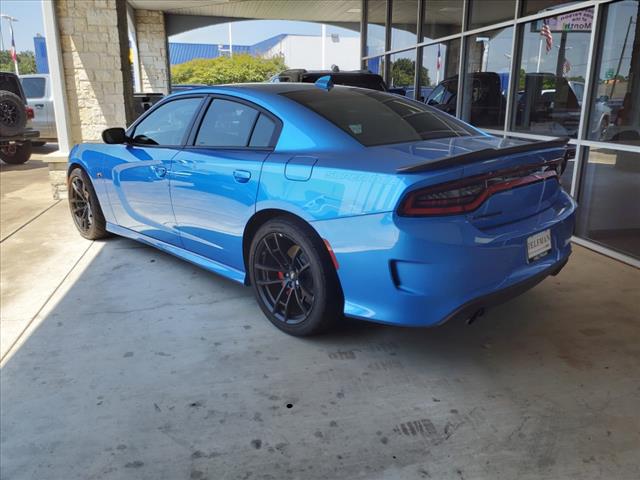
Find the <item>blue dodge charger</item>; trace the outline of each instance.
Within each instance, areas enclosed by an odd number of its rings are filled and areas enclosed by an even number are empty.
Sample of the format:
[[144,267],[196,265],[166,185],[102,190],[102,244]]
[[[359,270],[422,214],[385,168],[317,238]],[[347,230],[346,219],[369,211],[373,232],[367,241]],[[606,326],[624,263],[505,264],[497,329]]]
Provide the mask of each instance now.
[[103,132],[104,144],[81,144],[71,151],[68,168],[69,202],[74,221],[84,238],[99,239],[111,233],[144,242],[253,289],[259,305],[272,324],[292,335],[306,335],[322,331],[344,315],[393,325],[434,326],[455,317],[472,318],[487,307],[522,293],[549,275],[557,274],[570,256],[576,204],[558,183],[568,158],[574,153],[563,139],[533,143],[494,137],[427,105],[384,92],[333,85],[329,77],[312,84],[250,84],[205,88],[177,93],[158,103],[126,130],[114,127]]

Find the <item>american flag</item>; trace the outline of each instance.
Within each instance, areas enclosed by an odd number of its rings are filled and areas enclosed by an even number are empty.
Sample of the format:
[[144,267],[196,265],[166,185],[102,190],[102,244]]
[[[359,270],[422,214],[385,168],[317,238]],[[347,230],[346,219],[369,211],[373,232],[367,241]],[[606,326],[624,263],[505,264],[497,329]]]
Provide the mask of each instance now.
[[546,46],[545,46],[547,54],[552,49],[553,45],[553,37],[550,29],[548,24],[545,21],[540,31],[540,35],[544,37],[546,42]]
[[438,44],[437,58],[436,61],[436,69],[439,70],[440,70],[441,66],[441,53],[440,44]]

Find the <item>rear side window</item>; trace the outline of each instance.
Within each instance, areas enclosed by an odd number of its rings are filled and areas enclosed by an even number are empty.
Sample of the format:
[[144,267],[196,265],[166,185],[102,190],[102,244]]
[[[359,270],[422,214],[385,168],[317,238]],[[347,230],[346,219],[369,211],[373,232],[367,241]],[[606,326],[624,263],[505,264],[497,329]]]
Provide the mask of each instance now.
[[395,95],[365,89],[335,87],[330,92],[317,88],[293,91],[282,94],[319,114],[366,146],[372,146],[451,137],[474,135],[476,131],[457,120],[429,106]]
[[147,116],[136,126],[133,136],[133,142],[137,144],[146,145],[158,145],[175,146],[180,145],[202,100],[202,97],[189,97],[191,98],[176,99],[159,106]]
[[276,128],[276,123],[264,114],[260,114],[255,126],[249,145],[252,147],[268,147],[272,145],[272,141]]
[[46,82],[45,78],[37,77],[31,78],[25,78],[21,79],[22,85],[25,95],[27,99],[39,98],[43,98],[45,95],[45,90]]
[[246,147],[249,143],[249,139],[259,114],[257,110],[241,103],[220,99],[214,99],[210,105],[204,117],[196,138],[195,145],[200,146],[225,147]]

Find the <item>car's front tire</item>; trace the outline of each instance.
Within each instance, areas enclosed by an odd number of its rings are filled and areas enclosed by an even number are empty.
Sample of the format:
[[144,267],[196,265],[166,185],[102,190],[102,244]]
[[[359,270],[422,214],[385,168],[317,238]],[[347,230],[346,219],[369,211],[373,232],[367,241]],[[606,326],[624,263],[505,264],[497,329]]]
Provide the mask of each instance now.
[[326,330],[342,315],[343,305],[343,297],[336,271],[325,244],[309,226],[300,221],[285,217],[271,219],[260,227],[253,239],[250,247],[249,264],[250,280],[259,306],[270,321],[279,329],[292,335],[301,336],[316,334]]
[[94,240],[105,238],[108,234],[106,227],[106,222],[96,194],[89,177],[81,168],[75,168],[70,174],[68,180],[68,198],[70,210],[75,225],[81,235],[90,240]]

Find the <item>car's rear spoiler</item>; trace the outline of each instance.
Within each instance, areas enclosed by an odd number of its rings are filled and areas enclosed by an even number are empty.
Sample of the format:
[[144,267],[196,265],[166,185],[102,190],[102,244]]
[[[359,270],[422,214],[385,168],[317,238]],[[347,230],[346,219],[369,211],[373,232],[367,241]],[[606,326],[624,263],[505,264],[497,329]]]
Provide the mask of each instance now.
[[397,173],[412,173],[423,172],[441,169],[453,166],[457,166],[502,156],[552,148],[566,147],[570,138],[565,137],[546,141],[529,143],[500,149],[489,148],[444,158],[439,160],[417,164],[397,169]]

